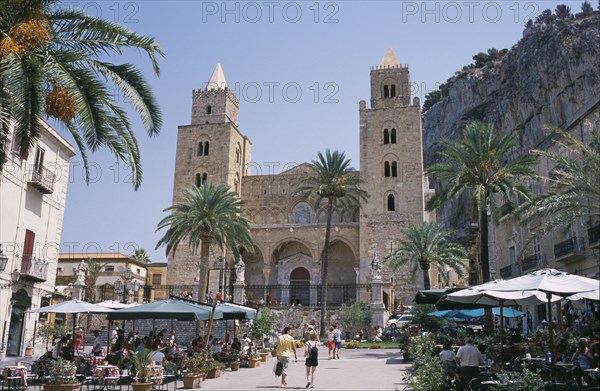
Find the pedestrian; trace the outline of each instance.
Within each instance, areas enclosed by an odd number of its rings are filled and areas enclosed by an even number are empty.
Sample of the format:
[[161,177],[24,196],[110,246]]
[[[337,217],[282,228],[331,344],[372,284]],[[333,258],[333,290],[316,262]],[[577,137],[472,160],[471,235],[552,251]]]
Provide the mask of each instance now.
[[462,386],[464,391],[469,390],[469,382],[479,375],[479,366],[483,364],[483,358],[479,349],[473,346],[474,340],[470,337],[465,338],[465,345],[460,347],[456,355],[456,361],[459,366],[460,364],[460,374]]
[[332,359],[335,347],[334,327],[330,325],[327,335],[327,339],[328,355],[330,361]]
[[216,296],[216,302],[219,303],[222,301],[222,295],[221,291],[219,291]]
[[76,351],[80,351],[84,336],[83,328],[79,327],[76,332],[75,334],[74,341],[74,347]]
[[309,335],[308,339],[305,344],[305,352],[304,354],[306,358],[305,360],[306,374],[307,381],[306,388],[314,388],[315,372],[318,365],[318,344],[317,335],[315,331],[311,328],[309,328]]
[[294,343],[294,339],[291,335],[291,328],[286,326],[283,330],[283,334],[279,336],[276,345],[276,352],[277,360],[282,366],[282,376],[280,388],[285,388],[287,385],[286,381],[287,375],[287,370],[289,366],[289,361],[291,357],[292,352],[295,358],[295,362],[297,362],[297,355]]
[[334,354],[334,358],[340,359],[339,352],[341,348],[341,332],[339,328],[335,325],[333,325],[334,329],[334,339],[335,345]]
[[101,356],[102,350],[102,341],[99,330],[94,330],[94,338],[95,336],[94,342],[92,348],[92,352],[94,356]]

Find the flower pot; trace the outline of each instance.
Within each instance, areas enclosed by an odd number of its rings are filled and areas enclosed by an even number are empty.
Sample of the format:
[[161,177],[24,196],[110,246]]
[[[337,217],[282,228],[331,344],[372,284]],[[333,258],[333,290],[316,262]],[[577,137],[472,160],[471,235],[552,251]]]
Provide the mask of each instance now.
[[231,371],[237,371],[240,367],[240,361],[234,361],[236,362],[231,362],[229,365],[231,369]]
[[183,376],[182,379],[183,383],[183,387],[184,389],[188,389],[201,388],[202,376],[203,375],[199,374],[194,373],[192,374],[188,374]]
[[25,355],[26,357],[30,357],[33,356],[34,350],[35,349],[31,346],[27,346],[25,349]]
[[207,374],[207,378],[209,379],[216,378],[220,377],[221,373],[221,367],[214,367],[216,368],[212,368]]
[[256,368],[256,367],[260,366],[260,359],[254,359],[250,358],[249,360],[248,358],[248,367],[251,368]]
[[79,391],[80,389],[80,383],[77,383],[73,384],[44,384],[43,388],[44,388],[45,391]]
[[132,390],[135,391],[151,391],[152,389],[153,383],[131,383]]
[[259,359],[263,362],[266,362],[268,358],[269,353],[267,352],[263,352],[259,353],[261,357],[261,359]]

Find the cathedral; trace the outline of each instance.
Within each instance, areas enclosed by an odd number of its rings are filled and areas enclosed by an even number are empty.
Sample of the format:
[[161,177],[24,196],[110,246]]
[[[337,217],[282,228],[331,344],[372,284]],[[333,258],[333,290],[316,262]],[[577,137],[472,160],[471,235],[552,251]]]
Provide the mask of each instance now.
[[[303,177],[310,173],[307,162],[275,175],[249,175],[252,143],[238,126],[239,99],[228,89],[222,69],[218,63],[205,88],[193,91],[191,124],[178,127],[173,203],[181,201],[182,188],[199,186],[205,181],[228,186],[244,201],[245,216],[250,222],[255,252],[244,255],[246,294],[247,300],[284,305],[315,305],[319,304],[320,256],[325,243],[326,211],[294,194]],[[433,218],[423,207],[430,191],[423,173],[422,126],[419,99],[410,97],[410,74],[408,66],[400,62],[392,50],[388,49],[379,64],[370,69],[370,103],[359,101],[360,175],[364,182],[362,188],[370,194],[368,202],[351,210],[336,210],[333,217],[329,255],[329,283],[328,302],[334,305],[355,300],[370,302],[371,263],[375,256],[381,259],[396,249],[401,230],[411,222],[428,221]],[[395,303],[409,303],[422,283],[422,278],[403,271],[392,274],[384,268],[384,303],[388,311]],[[220,249],[211,248],[209,291],[229,293],[235,281],[234,260]],[[182,243],[175,256],[169,259],[168,283],[193,285],[199,275],[189,271],[196,270],[199,255],[195,255]]]

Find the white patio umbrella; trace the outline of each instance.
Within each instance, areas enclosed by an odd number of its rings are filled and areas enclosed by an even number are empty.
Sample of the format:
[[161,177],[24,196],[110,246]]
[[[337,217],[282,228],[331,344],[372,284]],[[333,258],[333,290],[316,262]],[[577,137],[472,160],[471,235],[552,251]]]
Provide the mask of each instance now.
[[101,302],[97,303],[97,305],[108,308],[115,309],[131,308],[140,305],[137,303],[133,303],[127,304],[114,300],[106,300]]
[[567,297],[566,299],[569,300],[574,301],[578,301],[584,299],[595,301],[600,301],[600,290],[595,290],[597,291],[591,291],[578,293]]

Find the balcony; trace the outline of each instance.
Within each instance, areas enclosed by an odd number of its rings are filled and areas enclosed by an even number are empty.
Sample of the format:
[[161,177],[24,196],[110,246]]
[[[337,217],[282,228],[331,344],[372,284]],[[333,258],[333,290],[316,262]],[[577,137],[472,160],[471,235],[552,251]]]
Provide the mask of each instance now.
[[513,265],[507,265],[509,266],[502,267],[500,270],[500,275],[502,279],[508,279],[514,276],[514,269]]
[[554,253],[556,261],[560,261],[565,262],[573,261],[581,259],[584,255],[584,250],[579,237],[573,237],[558,243],[554,245]]
[[600,244],[600,224],[596,224],[596,225],[589,228],[588,229],[588,240],[591,248],[592,247],[598,247]]
[[21,280],[28,280],[36,282],[43,282],[47,280],[47,276],[48,262],[42,260],[38,258],[34,258],[33,256],[23,256],[21,259],[21,266],[19,270]]
[[525,257],[522,262],[522,270],[523,272],[535,269],[537,269],[538,265],[539,254],[536,254]]
[[35,188],[43,194],[52,194],[53,192],[55,178],[55,174],[54,174],[46,168],[42,166],[42,167],[35,168],[32,172],[31,178],[28,184]]

